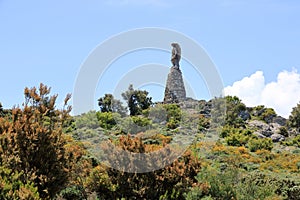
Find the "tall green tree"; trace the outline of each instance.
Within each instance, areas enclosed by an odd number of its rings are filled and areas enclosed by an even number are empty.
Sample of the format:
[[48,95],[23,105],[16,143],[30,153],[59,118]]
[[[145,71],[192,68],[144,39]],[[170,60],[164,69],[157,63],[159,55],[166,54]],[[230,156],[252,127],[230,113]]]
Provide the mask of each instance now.
[[290,127],[299,128],[300,128],[300,103],[298,103],[297,106],[292,109],[291,115],[290,115],[288,120],[288,124]]
[[4,116],[4,112],[3,107],[0,101],[0,117]]
[[111,94],[105,94],[104,97],[99,98],[98,100],[98,104],[101,112],[116,112],[122,115],[123,117],[126,113],[126,109],[122,106],[122,102],[119,100],[115,99],[113,95]]
[[246,111],[246,107],[245,105],[238,97],[234,96],[226,96],[226,124],[237,127],[242,126],[244,123],[243,119],[240,116],[241,112]]
[[130,113],[131,116],[142,114],[142,111],[147,109],[153,104],[152,99],[151,97],[148,97],[148,92],[145,90],[136,90],[134,89],[132,84],[130,84],[128,90],[123,93],[122,92],[122,96],[127,103]]

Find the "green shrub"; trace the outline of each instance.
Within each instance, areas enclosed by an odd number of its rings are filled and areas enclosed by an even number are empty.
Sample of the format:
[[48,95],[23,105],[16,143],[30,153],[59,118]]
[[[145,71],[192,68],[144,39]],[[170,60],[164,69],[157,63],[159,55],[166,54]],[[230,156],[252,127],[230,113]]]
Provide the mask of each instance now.
[[85,197],[85,193],[83,188],[76,186],[71,186],[66,188],[60,192],[59,197],[64,198],[66,200],[80,199],[84,199]]
[[135,125],[143,127],[151,125],[151,121],[147,118],[140,116],[131,116],[131,118],[134,124],[137,124]]
[[248,129],[236,128],[226,125],[228,126],[223,127],[223,128],[220,134],[220,137],[225,138],[226,143],[231,146],[241,146],[246,145],[246,144],[249,140],[252,134],[252,132]]
[[252,107],[251,114],[254,116],[258,119],[264,121],[268,123],[271,123],[273,118],[277,116],[277,115],[273,108],[267,108],[263,105],[258,105],[260,106],[257,106],[253,108]]
[[148,117],[154,122],[152,123],[166,123],[167,121],[167,110],[165,109],[165,105],[161,104],[156,104],[155,106],[150,108]]
[[246,144],[248,142],[249,138],[249,137],[244,135],[240,133],[236,133],[232,134],[225,138],[226,143],[231,146],[242,146]]
[[279,128],[279,134],[283,135],[285,137],[289,137],[289,135],[288,131],[286,127],[283,126]]
[[165,104],[164,107],[166,109],[167,113],[167,121],[170,121],[168,120],[173,119],[179,121],[181,120],[182,114],[181,110],[179,105],[175,104]]
[[298,136],[295,136],[292,140],[293,145],[296,146],[300,148],[300,135],[296,135]]
[[178,126],[179,125],[177,120],[176,120],[172,118],[171,118],[167,123],[166,125],[168,129],[176,129]]
[[119,124],[118,122],[118,128],[122,130],[122,132],[131,134],[135,134],[141,132],[143,132],[149,130],[152,126],[152,121],[149,119],[145,117],[141,116],[130,116],[121,120]]
[[94,111],[89,111],[89,112],[81,114],[80,116],[76,116],[75,119],[76,129],[87,128],[91,129],[95,129],[99,127],[99,120],[97,118],[98,112]]
[[276,195],[275,193],[276,189],[273,185],[271,181],[271,180],[266,177],[262,180],[261,181],[260,176],[254,173],[255,174],[251,174],[244,176],[244,178],[239,181],[236,188],[237,192],[237,199],[249,200],[266,199],[281,199],[280,196]]
[[248,148],[249,148],[251,152],[255,152],[255,151],[263,149],[271,151],[273,147],[273,143],[271,139],[269,138],[257,139],[259,138],[253,138],[249,140],[248,144]]
[[97,119],[99,120],[99,124],[102,128],[106,129],[110,129],[116,125],[116,121],[114,116],[118,114],[117,113],[107,112],[97,112]]
[[227,96],[225,97],[226,101],[226,124],[235,127],[239,127],[244,126],[245,123],[244,120],[241,118],[240,113],[246,111],[246,107],[238,97],[234,96]]
[[204,115],[200,115],[198,125],[198,130],[201,132],[207,130],[210,126],[210,119],[206,118]]
[[22,177],[22,173],[14,172],[12,172],[14,171],[3,166],[0,166],[0,199],[23,199],[38,200],[40,199],[37,187],[35,187],[33,183],[29,181],[25,181],[25,183],[23,183]]
[[[217,199],[215,200],[231,199],[254,200],[261,199],[281,199],[280,194],[276,194],[277,189],[281,188],[279,183],[278,186],[280,187],[275,187],[273,179],[265,175],[255,173],[246,174],[238,168],[234,167],[229,167],[224,170],[210,166],[204,168],[198,173],[197,177],[198,183],[190,191],[185,194],[185,198],[190,200],[197,199]],[[295,190],[293,196],[288,195],[289,199],[297,194],[297,187],[294,186]]]
[[[203,197],[206,195],[210,195],[215,199],[236,199],[236,194],[235,190],[234,185],[238,177],[238,172],[234,169],[227,170],[221,173],[218,169],[210,167],[206,167],[201,170],[199,174],[198,172],[197,179],[199,183],[200,183],[197,189],[199,193],[198,192],[198,197]],[[193,192],[193,196],[196,196],[197,194],[195,194],[195,190],[190,191]],[[191,195],[190,193],[188,196]]]
[[296,164],[299,171],[300,169],[300,162],[296,162],[298,163]]

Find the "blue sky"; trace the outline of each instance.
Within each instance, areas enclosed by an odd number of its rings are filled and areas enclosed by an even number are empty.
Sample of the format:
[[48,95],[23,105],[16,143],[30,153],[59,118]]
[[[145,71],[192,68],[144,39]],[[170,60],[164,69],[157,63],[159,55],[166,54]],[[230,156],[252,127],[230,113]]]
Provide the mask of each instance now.
[[[297,75],[300,67],[300,0],[254,0],[250,1],[236,0],[189,0],[185,1],[175,0],[98,0],[30,1],[0,0],[0,65],[1,69],[0,88],[1,93],[0,100],[4,107],[9,107],[23,103],[23,90],[25,86],[36,86],[42,82],[52,87],[53,93],[58,93],[61,98],[67,93],[72,93],[75,81],[81,65],[95,47],[113,35],[132,29],[147,27],[157,27],[171,29],[182,33],[193,39],[203,47],[215,64],[223,80],[224,86],[233,86],[235,82],[240,81],[258,72],[262,72],[264,89],[270,83],[278,83],[280,73],[293,74],[296,78],[292,84],[295,89],[291,91],[295,96],[287,96],[282,99],[293,99],[293,101],[283,103],[290,104],[283,115],[300,101],[300,95],[296,86],[299,82]],[[170,65],[169,54],[153,52],[152,56],[156,63],[164,65]],[[131,59],[139,64],[151,62],[151,56],[147,58],[144,53],[145,58],[141,55]],[[99,96],[110,91],[109,85],[100,91],[96,91]],[[205,91],[197,95],[198,98],[208,98]],[[285,104],[273,104],[269,101],[265,103],[269,106],[281,106]],[[230,93],[242,95],[240,91],[235,91],[236,88],[232,88]],[[193,73],[183,69],[183,73],[187,77]],[[274,98],[283,94],[274,92]],[[122,64],[131,66],[129,61]],[[263,103],[266,101],[257,101],[252,103]],[[160,98],[159,94],[156,98]]]

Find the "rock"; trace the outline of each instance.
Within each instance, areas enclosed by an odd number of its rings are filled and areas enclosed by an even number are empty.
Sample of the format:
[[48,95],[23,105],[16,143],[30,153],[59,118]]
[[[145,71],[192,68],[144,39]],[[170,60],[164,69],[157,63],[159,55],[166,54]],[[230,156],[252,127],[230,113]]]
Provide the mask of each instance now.
[[262,109],[256,110],[253,111],[253,115],[256,116],[260,116],[265,110],[265,109],[263,106]]
[[241,111],[238,116],[240,117],[245,121],[250,119],[251,117],[251,116],[248,110],[244,110],[246,111]]
[[286,124],[287,119],[286,121],[286,119],[280,116],[277,116],[273,118],[272,121],[274,123],[276,123],[282,126],[285,126]]
[[273,142],[280,142],[285,140],[285,137],[279,134],[275,133],[273,134],[272,134],[270,138],[271,138]]
[[191,98],[186,98],[185,100],[179,103],[180,107],[184,109],[192,109],[196,110],[199,106],[199,101]]
[[276,116],[274,113],[273,115],[269,115],[265,117],[264,116],[264,120],[268,123],[271,123]]
[[299,132],[300,131],[295,128],[293,128],[288,131],[290,136],[296,136],[300,134]]
[[273,133],[268,124],[262,121],[256,120],[252,120],[254,121],[251,121],[248,123],[250,127],[253,127],[259,129],[256,131],[260,134],[265,136],[266,137],[270,137]]
[[262,129],[261,134],[267,137],[269,137],[274,133],[270,130],[263,130]]
[[258,128],[262,130],[269,130],[269,125],[266,123],[262,121],[258,120],[253,120],[248,123],[250,127],[254,127]]
[[186,98],[186,93],[181,70],[178,68],[173,66],[172,68],[171,66],[170,72],[169,72],[166,84],[164,100],[164,103],[178,103],[185,100]]
[[280,134],[281,130],[280,132],[280,127],[282,127],[280,124],[276,123],[272,123],[269,125],[272,132],[275,133]]

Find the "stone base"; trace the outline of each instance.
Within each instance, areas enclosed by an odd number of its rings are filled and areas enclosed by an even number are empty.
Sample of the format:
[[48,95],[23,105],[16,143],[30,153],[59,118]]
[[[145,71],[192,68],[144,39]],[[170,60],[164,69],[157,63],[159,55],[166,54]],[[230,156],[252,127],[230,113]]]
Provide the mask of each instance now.
[[178,103],[185,100],[186,98],[186,93],[182,76],[182,73],[178,66],[173,66],[172,68],[171,66],[170,72],[169,72],[166,84],[164,100],[164,103]]

